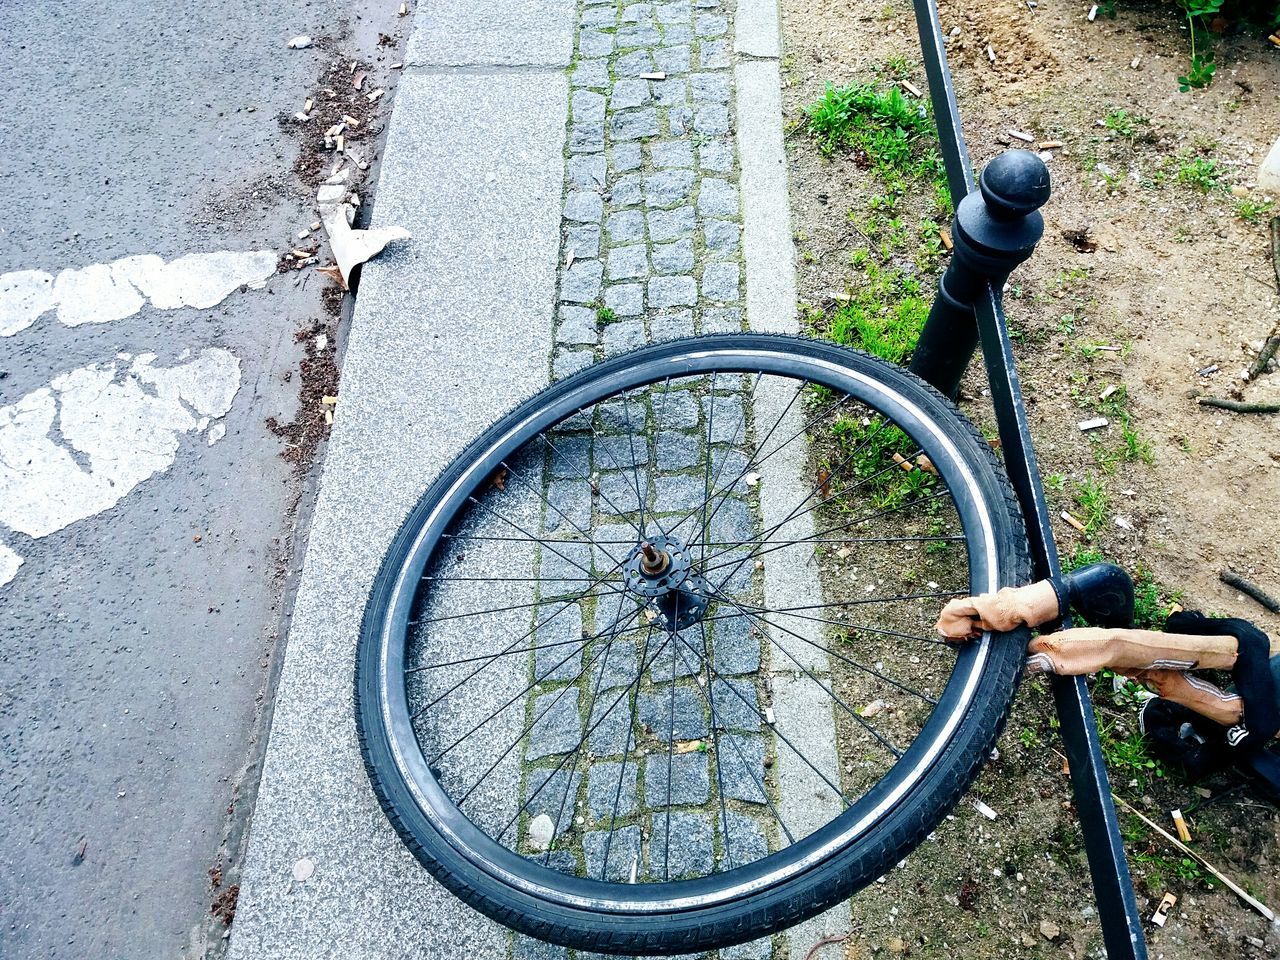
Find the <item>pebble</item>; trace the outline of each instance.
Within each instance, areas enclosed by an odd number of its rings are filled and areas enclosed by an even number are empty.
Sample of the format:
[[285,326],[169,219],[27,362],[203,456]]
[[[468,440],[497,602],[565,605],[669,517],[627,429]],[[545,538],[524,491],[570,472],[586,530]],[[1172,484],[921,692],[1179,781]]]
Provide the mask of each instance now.
[[543,813],[533,818],[529,823],[527,839],[530,848],[536,851],[544,851],[549,847],[553,837],[554,829],[553,821],[549,815]]
[[1057,924],[1049,920],[1042,920],[1039,925],[1039,932],[1046,940],[1053,941],[1057,939],[1061,934],[1061,929]]

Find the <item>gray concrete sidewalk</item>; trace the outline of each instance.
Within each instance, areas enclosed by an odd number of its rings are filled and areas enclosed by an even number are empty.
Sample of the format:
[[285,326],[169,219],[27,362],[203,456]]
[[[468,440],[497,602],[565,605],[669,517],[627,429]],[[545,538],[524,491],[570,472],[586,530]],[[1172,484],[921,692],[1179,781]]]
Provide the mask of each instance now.
[[[513,936],[465,907],[429,878],[396,837],[374,799],[359,756],[352,706],[354,650],[365,598],[382,556],[404,515],[436,473],[483,426],[525,394],[604,355],[664,336],[731,329],[793,330],[795,301],[779,96],[779,17],[776,2],[690,0],[624,5],[612,2],[440,0],[419,11],[386,151],[373,224],[405,226],[416,238],[366,266],[346,356],[338,409],[288,645],[231,946],[232,958],[373,957],[493,958],[567,955]],[[316,873],[302,884],[292,881],[295,862],[314,860]],[[613,309],[617,322],[597,324],[599,302]]]

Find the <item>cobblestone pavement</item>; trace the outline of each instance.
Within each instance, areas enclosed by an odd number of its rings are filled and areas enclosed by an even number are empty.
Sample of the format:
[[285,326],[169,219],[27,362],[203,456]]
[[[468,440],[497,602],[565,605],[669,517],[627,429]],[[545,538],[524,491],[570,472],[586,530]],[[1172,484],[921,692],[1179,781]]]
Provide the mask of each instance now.
[[611,0],[585,0],[580,8],[576,56],[570,75],[571,92],[558,320],[552,376],[562,377],[592,362],[597,351],[610,356],[654,339],[742,329],[741,215],[733,124],[733,10],[724,0],[676,0],[619,4]]

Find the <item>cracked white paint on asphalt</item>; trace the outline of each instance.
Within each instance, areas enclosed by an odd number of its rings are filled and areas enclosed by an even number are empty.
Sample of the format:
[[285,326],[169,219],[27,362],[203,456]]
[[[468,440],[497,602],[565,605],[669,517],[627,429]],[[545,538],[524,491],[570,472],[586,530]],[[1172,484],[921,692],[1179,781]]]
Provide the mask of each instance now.
[[[204,431],[213,419],[226,415],[240,386],[240,360],[223,348],[208,348],[193,357],[186,351],[175,366],[157,367],[155,354],[119,355],[115,361],[89,364],[64,374],[0,410],[0,525],[33,538],[43,537],[112,507],[142,482],[168,469],[175,461],[181,434]],[[12,580],[22,560],[11,548],[0,542],[0,586]],[[221,437],[220,422],[208,430],[209,444]]]
[[276,270],[277,256],[272,250],[242,252],[226,251],[186,255],[168,262],[156,255],[138,255],[76,269],[64,269],[55,276],[42,270],[20,270],[0,275],[0,336],[11,336],[28,327],[49,310],[56,310],[59,321],[69,326],[110,322],[137,314],[148,301],[157,309],[175,309],[180,307],[211,308],[242,286],[259,290]]
[[0,587],[4,586],[13,580],[24,560],[4,543],[0,540]]

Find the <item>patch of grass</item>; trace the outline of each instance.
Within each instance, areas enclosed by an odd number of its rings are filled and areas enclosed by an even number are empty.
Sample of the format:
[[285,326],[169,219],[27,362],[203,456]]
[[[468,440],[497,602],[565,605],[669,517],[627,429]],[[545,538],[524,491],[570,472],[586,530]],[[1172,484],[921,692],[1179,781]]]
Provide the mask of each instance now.
[[859,348],[894,363],[903,363],[914,347],[929,311],[930,305],[918,279],[898,269],[867,262],[864,266],[863,280],[850,291],[850,300],[839,305],[826,323],[826,334],[838,343]]
[[1080,519],[1084,526],[1086,535],[1092,535],[1106,523],[1109,506],[1104,484],[1096,478],[1091,478],[1078,485],[1078,490],[1075,500],[1082,515]]
[[842,487],[855,488],[870,498],[873,508],[878,511],[890,509],[918,499],[934,491],[938,480],[933,474],[919,468],[903,469],[894,455],[909,461],[916,453],[919,447],[906,433],[896,426],[878,419],[866,424],[854,417],[843,416],[834,423],[832,431],[838,447],[837,463],[849,462],[840,470]]
[[1203,193],[1208,193],[1220,189],[1222,185],[1217,166],[1217,161],[1211,158],[1203,157],[1192,158],[1184,157],[1180,162],[1176,176],[1177,182],[1186,184]]
[[829,156],[841,149],[851,150],[859,155],[891,190],[902,193],[908,180],[936,180],[942,177],[942,163],[936,147],[936,131],[924,102],[904,96],[896,86],[886,89],[874,82],[854,82],[842,87],[828,84],[822,97],[806,109],[807,124],[821,151]]
[[1241,198],[1236,201],[1235,212],[1238,218],[1252,224],[1257,224],[1266,216],[1272,213],[1276,206],[1276,201],[1272,199]]
[[1149,754],[1142,734],[1138,730],[1121,736],[1117,731],[1117,724],[1113,721],[1102,723],[1099,730],[1101,748],[1108,767],[1117,785],[1126,786],[1140,794],[1146,791],[1151,783],[1166,776],[1166,772],[1159,760]]
[[598,325],[605,326],[615,323],[619,319],[614,310],[606,306],[599,306],[596,311],[596,317]]

